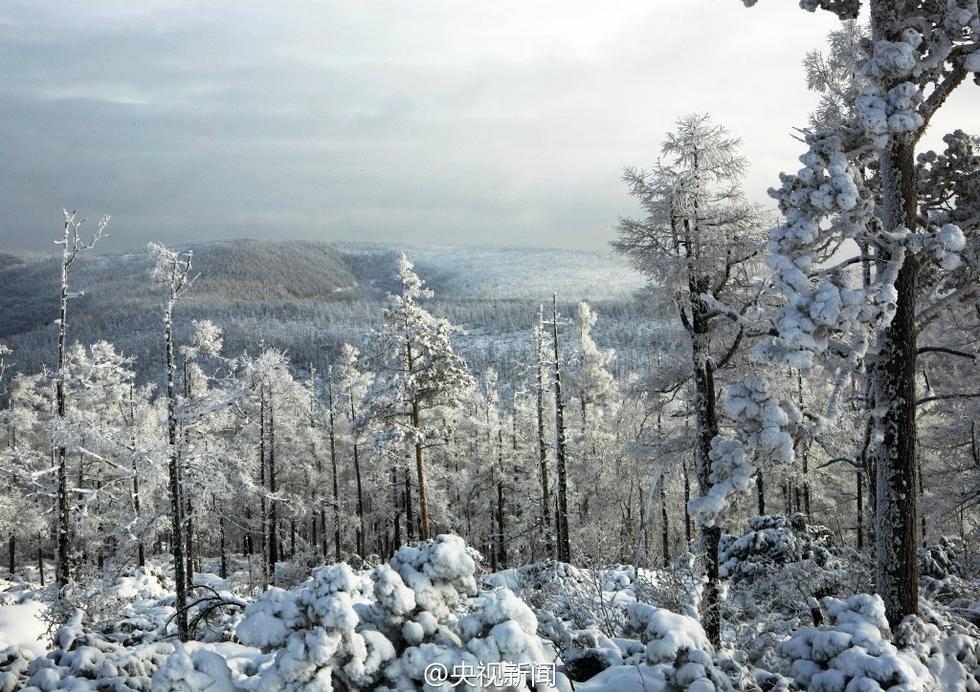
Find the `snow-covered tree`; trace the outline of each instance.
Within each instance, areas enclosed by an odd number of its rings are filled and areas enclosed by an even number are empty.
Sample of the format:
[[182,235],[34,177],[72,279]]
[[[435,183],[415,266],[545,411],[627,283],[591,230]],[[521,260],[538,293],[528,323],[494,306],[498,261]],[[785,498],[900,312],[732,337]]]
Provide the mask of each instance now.
[[[68,333],[68,304],[70,299],[80,294],[71,292],[71,268],[80,253],[92,247],[105,236],[105,229],[110,219],[107,215],[99,221],[91,238],[87,241],[82,238],[81,228],[85,220],[78,218],[76,211],[63,210],[64,218],[64,237],[55,243],[62,246],[60,307],[58,322],[58,356],[57,377],[55,381],[57,413],[59,419],[64,418],[67,404],[64,387]],[[67,483],[67,464],[64,447],[55,444],[55,464],[57,468],[58,487],[57,494],[57,581],[60,586],[66,585],[70,577],[69,544],[69,503]]]
[[171,537],[175,582],[178,637],[185,642],[189,635],[187,616],[187,588],[184,546],[183,487],[179,440],[178,397],[176,382],[175,339],[173,320],[175,307],[178,301],[185,296],[194,281],[192,252],[178,253],[156,243],[151,243],[148,248],[154,260],[151,276],[154,281],[163,286],[166,292],[163,319],[166,374],[167,424],[167,443],[169,451],[169,485],[172,532]]
[[[976,292],[975,287],[950,284],[968,241],[962,228],[945,218],[921,215],[915,149],[926,127],[952,92],[980,68],[980,20],[975,3],[954,1],[942,3],[870,0],[871,47],[859,70],[868,83],[854,99],[854,116],[843,122],[830,122],[806,135],[808,150],[796,175],[782,175],[782,186],[773,192],[786,221],[770,233],[768,264],[786,301],[774,324],[778,334],[760,349],[766,359],[810,370],[817,359],[830,360],[842,380],[868,358],[875,426],[877,588],[884,601],[888,621],[894,625],[918,609],[917,558],[916,360],[920,327],[939,310]],[[833,253],[852,241],[867,254],[874,273],[863,286],[851,280],[847,267],[864,257],[835,261]],[[829,10],[844,19],[855,19],[864,3],[859,0],[808,0],[803,7]],[[864,183],[863,169],[877,169],[877,190]],[[919,301],[927,285],[936,301],[924,309]]]
[[[752,278],[752,259],[759,251],[759,238],[765,217],[758,207],[746,201],[740,187],[746,164],[738,139],[703,115],[690,115],[678,120],[676,132],[668,133],[662,151],[663,158],[649,171],[628,169],[624,175],[631,192],[642,204],[647,215],[640,219],[622,218],[614,246],[655,284],[658,294],[674,299],[691,347],[697,477],[700,488],[699,508],[717,505],[714,486],[732,482],[718,467],[726,462],[711,445],[719,431],[715,378],[716,369],[726,366],[744,338],[740,318],[752,304],[752,296],[747,294]],[[720,636],[717,555],[721,532],[715,512],[700,512],[708,581],[704,606],[705,630],[717,645]],[[725,342],[720,352],[712,349],[724,338]]]
[[420,304],[433,294],[414,271],[412,263],[403,254],[399,259],[397,277],[401,287],[400,293],[388,295],[383,325],[372,337],[373,364],[378,375],[376,392],[371,396],[369,418],[382,423],[384,438],[407,441],[414,451],[418,487],[421,539],[431,538],[425,451],[435,445],[443,444],[450,436],[453,423],[452,413],[459,405],[466,390],[474,385],[465,363],[452,348],[451,337],[456,329],[447,320],[435,317]]

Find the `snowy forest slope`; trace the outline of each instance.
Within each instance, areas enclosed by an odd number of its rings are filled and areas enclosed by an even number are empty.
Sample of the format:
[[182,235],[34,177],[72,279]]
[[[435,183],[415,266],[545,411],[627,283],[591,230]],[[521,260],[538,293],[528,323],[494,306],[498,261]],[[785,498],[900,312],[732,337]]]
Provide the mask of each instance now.
[[[436,293],[437,309],[471,332],[463,347],[480,361],[497,361],[500,352],[518,348],[513,339],[524,339],[538,303],[549,300],[553,291],[569,303],[591,300],[610,318],[605,327],[610,345],[628,353],[638,334],[616,324],[617,313],[625,320],[634,295],[643,285],[643,278],[615,256],[584,251],[511,248],[413,247],[390,244],[238,240],[203,243],[192,247],[200,276],[182,309],[187,329],[192,319],[209,318],[222,326],[231,354],[260,342],[286,350],[297,367],[312,364],[322,368],[344,341],[356,342],[377,320],[386,291],[394,290],[395,262],[401,251],[410,255]],[[92,255],[77,266],[72,290],[85,293],[73,299],[72,331],[80,343],[108,339],[146,368],[156,364],[161,297],[147,278],[151,258],[145,253],[105,253]],[[18,369],[31,372],[53,363],[60,267],[56,256],[6,254],[0,257],[0,338],[18,351]]]

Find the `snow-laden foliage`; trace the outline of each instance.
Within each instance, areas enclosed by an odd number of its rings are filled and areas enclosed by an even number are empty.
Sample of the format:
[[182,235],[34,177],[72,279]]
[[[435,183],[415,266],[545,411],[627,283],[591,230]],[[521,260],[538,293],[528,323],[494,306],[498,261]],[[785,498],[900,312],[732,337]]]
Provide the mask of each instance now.
[[889,640],[883,602],[879,596],[857,595],[844,600],[827,597],[820,603],[827,617],[827,626],[801,629],[777,648],[790,662],[792,679],[803,689],[827,692],[894,690],[926,690],[930,678],[927,668],[914,656],[899,651]]
[[451,671],[455,665],[497,662],[544,663],[549,660],[543,644],[536,633],[538,623],[532,611],[506,587],[480,592],[475,581],[476,556],[458,536],[442,535],[423,544],[401,547],[389,562],[367,572],[356,573],[343,563],[318,569],[308,581],[288,591],[272,587],[248,608],[236,635],[243,643],[276,652],[274,664],[262,671],[258,690],[342,689],[413,689],[422,685],[426,668],[431,664],[443,664]]
[[733,690],[732,680],[715,667],[713,648],[699,623],[694,619],[642,603],[636,603],[629,608],[630,629],[637,633],[639,641],[645,645],[645,662],[661,675],[666,689],[688,690],[692,692],[700,690]]
[[810,560],[820,567],[831,567],[835,560],[829,548],[830,531],[824,527],[809,525],[803,514],[794,514],[788,518],[780,515],[752,517],[748,523],[748,530],[741,536],[723,535],[720,549],[719,566],[722,576],[734,581],[757,578],[769,572],[777,565]]
[[54,649],[45,656],[34,659],[28,667],[25,690],[88,689],[150,690],[149,678],[174,650],[172,643],[158,642],[127,647],[104,639],[83,628],[81,614],[80,612],[56,631],[53,638]]

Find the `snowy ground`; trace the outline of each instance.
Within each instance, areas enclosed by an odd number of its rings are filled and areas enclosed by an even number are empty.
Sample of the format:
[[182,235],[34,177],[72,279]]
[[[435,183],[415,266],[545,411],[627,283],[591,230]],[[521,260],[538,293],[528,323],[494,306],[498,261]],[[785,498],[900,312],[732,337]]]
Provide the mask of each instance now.
[[[693,556],[681,556],[669,569],[649,570],[623,565],[587,570],[551,560],[489,574],[480,569],[480,556],[454,535],[399,550],[389,562],[357,571],[343,564],[318,568],[304,582],[282,564],[282,586],[262,590],[254,583],[255,563],[233,559],[228,580],[209,572],[197,575],[191,615],[195,640],[181,646],[174,638],[173,597],[165,556],[154,557],[145,570],[118,569],[91,585],[68,592],[59,627],[49,639],[44,614],[55,593],[30,581],[0,581],[0,690],[234,690],[425,689],[427,670],[486,672],[493,666],[528,666],[508,687],[477,680],[474,688],[636,691],[679,690],[862,690],[980,690],[980,584],[967,573],[967,558],[953,541],[922,552],[923,613],[889,632],[879,598],[859,592],[866,583],[862,558],[848,549],[832,548],[822,528],[807,526],[800,516],[753,518],[743,536],[727,536],[721,545],[725,578],[724,647],[712,648],[696,616],[700,581]],[[531,685],[538,671],[550,671],[553,680]]]

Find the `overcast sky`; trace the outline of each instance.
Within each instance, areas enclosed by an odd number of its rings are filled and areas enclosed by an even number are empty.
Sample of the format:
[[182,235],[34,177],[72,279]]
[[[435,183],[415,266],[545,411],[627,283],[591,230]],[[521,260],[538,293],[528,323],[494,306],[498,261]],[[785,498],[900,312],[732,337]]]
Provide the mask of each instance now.
[[[406,241],[421,243],[606,248],[618,215],[635,212],[620,180],[623,165],[650,165],[656,158],[663,134],[681,113],[707,111],[742,137],[752,164],[746,187],[760,201],[780,170],[794,169],[801,146],[789,137],[793,127],[804,123],[815,98],[806,92],[799,61],[835,25],[831,15],[803,13],[794,0],[768,0],[749,11],[737,0],[323,0],[313,1],[5,0],[0,9],[0,250],[47,249],[58,231],[61,205],[74,206],[87,215],[113,214],[111,247],[130,250],[153,238],[170,243],[240,237]],[[980,131],[980,90],[967,84],[933,123],[934,138],[954,126]]]

